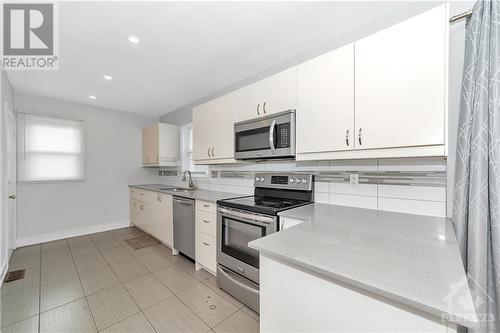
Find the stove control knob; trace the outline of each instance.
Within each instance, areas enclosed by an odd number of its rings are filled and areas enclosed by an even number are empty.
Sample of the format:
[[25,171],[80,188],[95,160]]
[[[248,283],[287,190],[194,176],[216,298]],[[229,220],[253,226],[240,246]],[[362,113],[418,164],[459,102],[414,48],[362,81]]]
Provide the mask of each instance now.
[[294,183],[295,182],[294,178],[290,178],[290,183]]
[[263,182],[265,181],[265,177],[261,177],[260,181]]
[[298,184],[300,184],[301,181],[300,178],[295,178],[295,182]]
[[255,181],[258,182],[259,182],[261,178],[259,177],[255,177]]
[[307,183],[307,179],[305,178],[303,178],[302,181],[303,184],[306,184]]

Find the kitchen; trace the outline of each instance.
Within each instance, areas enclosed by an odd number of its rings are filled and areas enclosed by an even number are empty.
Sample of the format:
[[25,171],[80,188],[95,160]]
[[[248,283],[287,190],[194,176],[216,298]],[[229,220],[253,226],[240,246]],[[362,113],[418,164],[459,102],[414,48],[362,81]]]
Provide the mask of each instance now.
[[[465,194],[476,187],[481,159],[464,133],[474,130],[475,113],[481,93],[467,88],[472,55],[482,52],[474,39],[484,35],[473,34],[479,22],[489,28],[489,11],[498,10],[496,2],[353,2],[204,2],[130,2],[60,3],[54,6],[60,56],[57,70],[2,70],[2,127],[8,135],[3,136],[2,192],[2,331],[11,332],[348,332],[455,332],[465,328],[471,331],[496,330],[495,297],[484,283],[485,274],[495,274],[495,266],[476,258],[494,256],[494,240],[469,240],[470,235],[496,233],[494,226],[480,222],[494,220],[496,211],[485,215],[473,207],[485,207],[483,199]],[[91,17],[95,21],[89,33],[76,24]],[[496,148],[490,148],[489,164],[494,165]],[[495,80],[482,82],[494,91]],[[496,178],[492,173],[488,179],[493,190]]]

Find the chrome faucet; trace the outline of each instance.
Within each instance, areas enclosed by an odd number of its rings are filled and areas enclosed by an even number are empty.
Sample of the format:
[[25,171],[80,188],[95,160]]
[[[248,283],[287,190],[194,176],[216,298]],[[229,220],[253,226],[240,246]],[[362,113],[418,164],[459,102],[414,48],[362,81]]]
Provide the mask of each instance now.
[[186,181],[186,173],[190,174],[189,175],[189,187],[190,189],[194,189],[196,187],[193,182],[192,180],[192,176],[190,171],[189,170],[185,170],[183,174],[181,179],[182,181]]

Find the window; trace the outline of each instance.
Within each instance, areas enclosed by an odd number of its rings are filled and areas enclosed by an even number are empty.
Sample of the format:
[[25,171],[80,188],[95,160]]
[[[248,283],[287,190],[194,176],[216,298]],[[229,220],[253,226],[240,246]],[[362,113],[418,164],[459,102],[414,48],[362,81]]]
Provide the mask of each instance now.
[[42,116],[24,113],[19,113],[18,122],[19,129],[18,170],[18,180],[21,182],[35,182],[83,180],[85,172],[85,151],[84,122],[77,120],[73,120]]
[[191,171],[193,175],[197,175],[204,176],[208,174],[208,166],[204,165],[195,165],[193,162],[193,134],[192,123],[190,122],[180,126],[180,143],[181,165],[181,173],[185,170]]

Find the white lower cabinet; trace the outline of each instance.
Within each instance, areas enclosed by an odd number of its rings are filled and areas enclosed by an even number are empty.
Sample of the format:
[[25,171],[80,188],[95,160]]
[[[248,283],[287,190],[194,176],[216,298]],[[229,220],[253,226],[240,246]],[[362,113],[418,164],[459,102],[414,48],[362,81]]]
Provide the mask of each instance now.
[[130,217],[131,223],[159,240],[168,246],[173,247],[173,204],[171,195],[162,193],[131,188],[130,191]]
[[[440,316],[433,316],[421,311],[371,293],[310,271],[276,260],[261,253],[260,258],[260,332],[436,332],[447,333],[456,332],[456,324],[444,322]],[[293,301],[288,297],[293,294]]]
[[202,232],[197,232],[196,251],[196,260],[198,264],[206,268],[212,273],[216,273],[216,237],[208,235]]
[[199,200],[196,200],[196,238],[195,245],[196,269],[203,268],[215,275],[217,262],[216,258],[217,244],[217,225],[216,204],[212,202],[208,202]]

